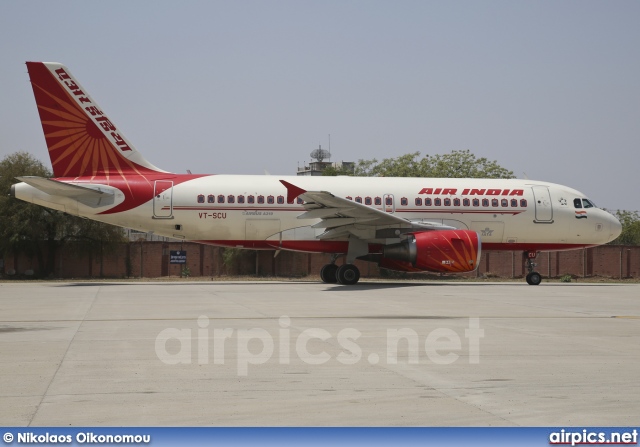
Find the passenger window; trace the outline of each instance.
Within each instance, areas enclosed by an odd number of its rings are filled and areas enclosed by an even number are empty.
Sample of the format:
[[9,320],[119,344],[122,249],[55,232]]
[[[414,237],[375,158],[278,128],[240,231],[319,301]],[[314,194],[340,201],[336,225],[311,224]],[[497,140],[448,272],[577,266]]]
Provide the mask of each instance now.
[[385,204],[388,206],[392,205],[392,199],[390,197],[386,197],[388,198],[385,198]]
[[197,198],[197,202],[200,203],[204,203],[205,201],[205,196],[203,195],[198,195]]
[[449,198],[445,198],[444,201],[444,205],[447,206],[451,206],[451,199]]
[[282,197],[281,195],[277,197],[277,203],[280,204],[284,204],[285,200],[283,195]]
[[511,207],[516,207],[518,206],[518,202],[517,199],[511,199]]
[[267,197],[267,203],[270,204],[274,204],[275,200],[274,196],[271,195]]
[[475,207],[479,207],[480,205],[480,200],[478,199],[473,199],[473,206]]
[[422,206],[422,198],[416,198],[415,201],[415,205],[418,206]]
[[488,207],[489,205],[489,199],[482,199],[482,206],[484,207]]
[[219,195],[218,198],[218,203],[225,203],[225,197],[223,195]]
[[244,195],[239,195],[237,198],[237,202],[240,204],[244,204],[245,203],[245,199]]
[[582,207],[581,199],[577,198],[575,199],[574,200],[574,207],[578,209],[581,209]]
[[403,206],[407,206],[408,204],[408,199],[404,197],[402,198],[401,199],[401,205]]
[[460,199],[456,198],[453,201],[453,203],[455,207],[459,207],[461,203]]
[[228,203],[235,203],[235,196],[233,195],[229,195],[227,199]]
[[263,195],[259,195],[257,199],[257,203],[260,204],[264,204],[264,197]]
[[468,207],[469,207],[471,202],[470,203],[470,199],[466,198],[464,199],[463,200],[463,206]]
[[527,206],[527,200],[525,199],[521,199],[520,202],[520,206],[524,208],[528,207]]
[[208,195],[207,198],[207,202],[210,203],[215,203],[215,196],[213,195]]
[[256,203],[255,202],[255,197],[253,195],[249,195],[247,198],[247,203],[252,204]]
[[380,197],[376,197],[374,200],[375,205],[382,205],[382,199]]
[[358,196],[358,197],[355,198],[355,202],[358,203],[362,203],[362,198]]
[[432,204],[432,199],[430,198],[425,198],[425,202],[424,200],[425,206],[431,206]]
[[508,207],[508,200],[506,199],[502,199],[501,202],[501,206],[504,207]]
[[[302,204],[304,203],[303,198],[302,200],[299,196],[297,199],[297,204]],[[350,200],[352,199],[350,197],[346,197]]]
[[440,198],[436,198],[434,201],[435,206],[441,206],[442,201],[441,200]]
[[364,200],[365,205],[371,205],[372,203],[372,198],[370,197],[365,197],[365,202]]

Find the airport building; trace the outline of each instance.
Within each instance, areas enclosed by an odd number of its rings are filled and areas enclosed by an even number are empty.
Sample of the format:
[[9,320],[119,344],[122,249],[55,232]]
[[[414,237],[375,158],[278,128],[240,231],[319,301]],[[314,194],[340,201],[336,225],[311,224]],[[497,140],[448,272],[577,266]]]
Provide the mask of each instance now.
[[297,173],[298,176],[322,176],[324,171],[328,168],[332,167],[339,171],[353,173],[355,168],[355,163],[342,161],[338,162],[332,162],[327,160],[330,159],[331,155],[330,151],[323,149],[319,145],[318,149],[313,150],[310,155],[312,159],[308,164],[305,162],[302,167],[298,166]]

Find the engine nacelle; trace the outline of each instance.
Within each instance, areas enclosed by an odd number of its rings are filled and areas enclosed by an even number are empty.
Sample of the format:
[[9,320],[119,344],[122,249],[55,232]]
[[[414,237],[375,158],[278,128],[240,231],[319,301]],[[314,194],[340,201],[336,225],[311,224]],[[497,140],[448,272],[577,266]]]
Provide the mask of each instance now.
[[456,272],[469,272],[475,270],[478,266],[481,254],[481,242],[477,233],[469,230],[438,230],[410,234],[406,241],[383,247],[383,257],[379,266],[396,270],[409,271]]

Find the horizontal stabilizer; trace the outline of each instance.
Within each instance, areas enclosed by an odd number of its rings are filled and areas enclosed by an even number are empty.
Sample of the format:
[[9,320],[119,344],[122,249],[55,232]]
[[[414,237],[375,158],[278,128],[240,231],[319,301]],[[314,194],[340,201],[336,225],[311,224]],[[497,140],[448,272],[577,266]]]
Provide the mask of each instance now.
[[60,196],[74,198],[105,198],[105,196],[113,196],[113,192],[100,190],[99,187],[92,188],[60,182],[55,180],[32,176],[25,176],[23,177],[17,177],[17,179],[37,189],[50,195]]

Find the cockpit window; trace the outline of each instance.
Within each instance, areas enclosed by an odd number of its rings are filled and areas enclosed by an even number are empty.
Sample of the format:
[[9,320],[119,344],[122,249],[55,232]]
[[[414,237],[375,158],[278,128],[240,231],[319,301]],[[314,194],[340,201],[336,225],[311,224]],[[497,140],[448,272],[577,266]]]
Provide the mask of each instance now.
[[582,199],[584,209],[585,208],[590,208],[595,207],[595,205],[587,199]]
[[578,209],[580,209],[582,208],[582,204],[581,199],[577,198],[575,199],[574,200],[574,207]]

